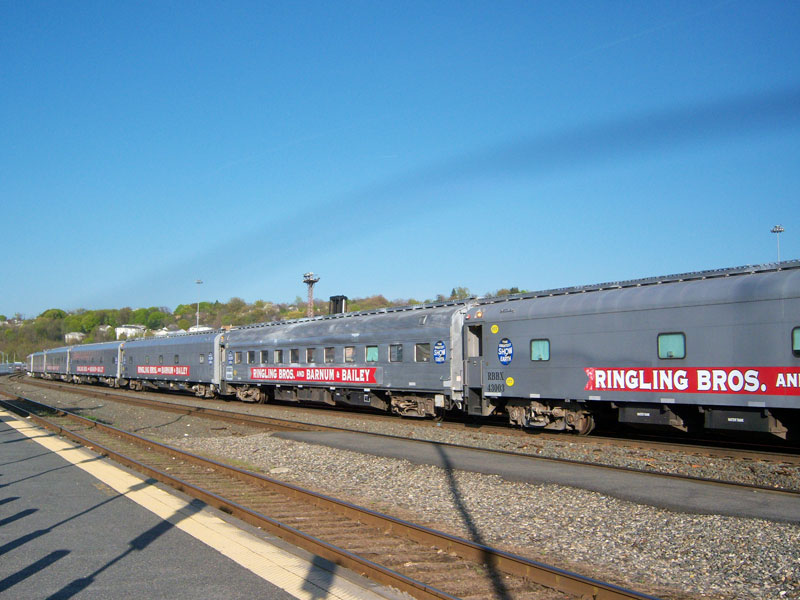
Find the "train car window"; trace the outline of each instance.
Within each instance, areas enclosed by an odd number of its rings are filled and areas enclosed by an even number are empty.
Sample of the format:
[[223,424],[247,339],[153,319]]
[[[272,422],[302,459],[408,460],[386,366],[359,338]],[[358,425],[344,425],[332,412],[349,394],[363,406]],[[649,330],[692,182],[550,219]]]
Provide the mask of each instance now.
[[205,362],[205,355],[204,353],[200,353],[199,356],[199,364],[204,364]]
[[403,344],[392,344],[389,348],[389,358],[390,362],[403,362]]
[[430,343],[416,343],[415,346],[415,362],[429,362],[431,354]]
[[800,358],[800,327],[798,327],[793,329],[792,334],[792,347],[793,355]]
[[466,353],[469,358],[482,356],[482,325],[469,325],[467,328],[466,339]]
[[279,349],[274,351],[274,362],[275,364],[279,364],[283,363],[283,349]]
[[550,361],[550,341],[547,339],[536,339],[530,341],[530,355],[532,361]]
[[378,362],[378,346],[366,346],[366,362]]
[[261,364],[266,364],[268,363],[269,351],[263,349],[260,353],[260,359]]
[[241,364],[242,362],[242,352],[237,350],[234,354],[234,363],[237,364]]
[[658,357],[661,359],[682,359],[686,357],[685,344],[685,335],[682,333],[666,333],[658,335]]
[[255,358],[256,354],[255,351],[247,351],[247,363],[250,364],[254,364],[255,362]]
[[355,362],[355,346],[346,346],[344,349],[344,362],[351,363]]
[[306,351],[306,362],[309,363],[314,363],[316,362],[315,357],[315,348],[307,348]]
[[176,354],[174,356],[174,364],[179,364],[179,356],[180,355]]
[[299,363],[299,349],[291,349],[290,352],[290,363]]
[[333,363],[335,359],[335,347],[325,347],[324,350],[324,363]]

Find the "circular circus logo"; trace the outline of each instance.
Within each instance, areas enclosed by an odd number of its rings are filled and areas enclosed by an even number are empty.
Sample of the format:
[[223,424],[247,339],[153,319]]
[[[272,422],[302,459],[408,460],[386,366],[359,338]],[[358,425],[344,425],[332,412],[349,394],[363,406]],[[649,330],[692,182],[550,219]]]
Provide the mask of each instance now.
[[498,358],[501,364],[506,365],[510,364],[513,358],[513,346],[511,342],[508,338],[502,338],[499,343],[497,352],[498,354]]
[[441,364],[445,362],[447,354],[445,342],[441,341],[437,341],[434,346],[433,350],[433,354],[434,360],[437,364]]

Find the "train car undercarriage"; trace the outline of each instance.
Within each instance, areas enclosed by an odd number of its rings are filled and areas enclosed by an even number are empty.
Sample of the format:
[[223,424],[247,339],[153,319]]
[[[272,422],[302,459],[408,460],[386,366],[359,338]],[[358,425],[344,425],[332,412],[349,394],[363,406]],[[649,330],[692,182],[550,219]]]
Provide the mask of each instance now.
[[447,400],[444,394],[411,394],[386,390],[373,390],[276,385],[272,386],[236,385],[223,384],[220,394],[224,397],[234,395],[240,401],[254,403],[265,403],[274,400],[290,402],[303,402],[321,404],[372,408],[384,412],[410,417],[438,417],[443,413]]

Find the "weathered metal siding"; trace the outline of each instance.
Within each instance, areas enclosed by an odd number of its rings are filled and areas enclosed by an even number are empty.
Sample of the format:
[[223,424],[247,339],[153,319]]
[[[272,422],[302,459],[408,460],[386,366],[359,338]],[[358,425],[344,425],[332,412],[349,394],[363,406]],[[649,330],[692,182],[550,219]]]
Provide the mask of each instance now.
[[[452,330],[459,331],[461,326],[453,328],[452,323],[464,308],[462,304],[436,307],[393,310],[371,314],[356,314],[250,327],[231,331],[223,336],[226,353],[226,379],[235,382],[293,384],[345,387],[388,388],[399,390],[437,392],[449,392],[453,378],[453,349]],[[374,369],[374,380],[369,383],[354,381],[299,381],[291,378],[305,376],[306,369],[315,369],[314,374],[321,373],[316,369]],[[429,362],[415,362],[414,357],[415,344],[429,343],[431,351]],[[403,362],[389,362],[389,347],[394,344],[403,344]],[[378,362],[365,362],[365,348],[374,345],[378,346]],[[265,368],[284,368],[283,378],[270,378],[266,371],[253,371]],[[356,347],[354,362],[344,362],[344,346]],[[324,350],[327,346],[335,348],[334,362],[324,362]],[[279,349],[284,351],[284,363],[274,363],[274,352]],[[306,351],[314,347],[316,355],[313,363],[306,362]],[[290,363],[290,352],[293,348],[299,350],[299,361]],[[256,363],[246,364],[247,351],[255,352]],[[269,362],[261,363],[261,350],[269,350]],[[242,353],[243,363],[235,364],[236,351]],[[440,363],[433,357],[434,347],[439,349],[438,357],[444,357]],[[457,362],[460,363],[460,342],[457,341]],[[263,374],[263,378],[253,378],[254,372]]]
[[84,376],[105,377],[118,377],[120,368],[118,361],[119,348],[122,342],[108,342],[103,343],[80,345],[72,348],[68,374]]
[[70,347],[61,347],[45,351],[44,369],[46,373],[63,375],[67,373],[69,362]]
[[[667,369],[730,367],[777,367],[800,368],[800,359],[791,353],[791,330],[800,325],[800,268],[710,279],[669,283],[493,303],[481,306],[484,342],[483,389],[497,395],[499,381],[503,386],[500,397],[599,400],[622,402],[669,402],[694,404],[740,406],[799,407],[798,393],[783,395],[744,394],[585,390],[589,379],[586,368]],[[683,332],[686,339],[686,357],[682,359],[658,359],[657,334]],[[532,339],[550,339],[550,361],[530,361],[530,343]],[[509,365],[501,364],[497,348],[504,338],[513,343],[513,357]],[[509,377],[513,378],[513,386],[506,383]]]
[[[215,360],[213,342],[218,332],[204,333],[125,341],[123,348],[123,362],[122,369],[123,377],[131,379],[143,379],[165,381],[180,381],[210,383],[212,379]],[[174,362],[177,354],[178,362]]]
[[30,355],[30,368],[32,373],[44,373],[44,364],[45,356],[44,352],[37,352]]

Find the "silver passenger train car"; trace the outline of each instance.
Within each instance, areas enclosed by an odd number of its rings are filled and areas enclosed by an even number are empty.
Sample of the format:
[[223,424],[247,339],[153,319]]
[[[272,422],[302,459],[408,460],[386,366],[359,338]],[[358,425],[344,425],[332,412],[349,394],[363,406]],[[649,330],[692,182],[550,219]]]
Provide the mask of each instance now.
[[512,422],[524,426],[589,431],[596,416],[612,414],[621,422],[670,426],[685,430],[690,426],[718,429],[766,431],[785,437],[790,422],[796,427],[800,400],[800,261],[773,266],[731,269],[544,292],[482,302],[468,311],[465,335],[467,404],[470,414],[487,415],[502,407]]
[[771,265],[729,269],[524,294],[328,316],[243,327],[234,330],[54,349],[29,356],[29,374],[78,382],[99,381],[117,387],[183,389],[205,397],[216,395],[254,402],[281,400],[364,406],[408,416],[439,416],[451,410],[481,418],[504,414],[511,423],[524,427],[589,433],[598,419],[682,429],[719,429],[768,432],[781,437],[798,432],[800,401],[800,260]]
[[465,303],[444,303],[440,305],[377,310],[369,313],[355,313],[247,327],[230,331],[222,336],[226,362],[222,393],[234,391],[240,399],[260,401],[267,399],[298,400],[372,407],[407,416],[433,416],[441,413],[460,397],[463,363],[459,338],[466,310]]
[[120,343],[122,370],[119,384],[126,385],[132,389],[141,390],[147,387],[174,390],[190,391],[201,397],[214,397],[214,390],[220,387],[219,371],[215,367],[215,348],[221,332],[204,332],[163,337],[139,338]]

